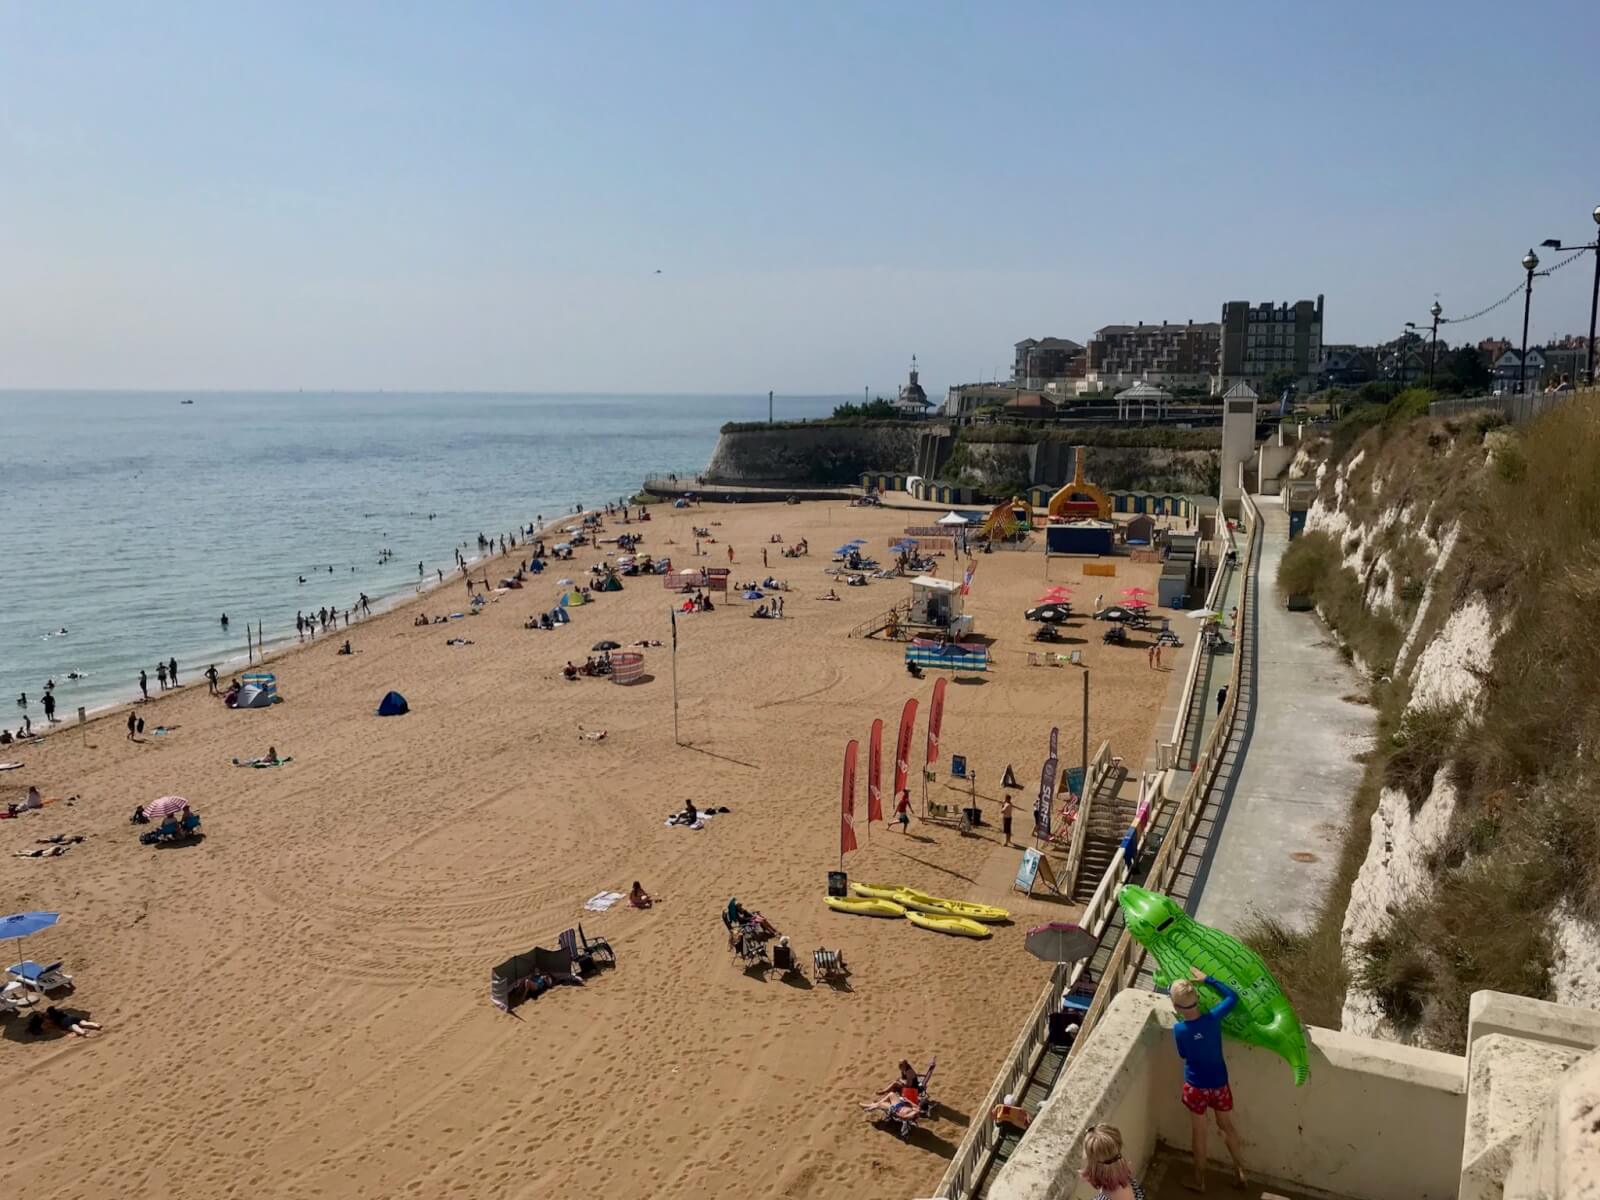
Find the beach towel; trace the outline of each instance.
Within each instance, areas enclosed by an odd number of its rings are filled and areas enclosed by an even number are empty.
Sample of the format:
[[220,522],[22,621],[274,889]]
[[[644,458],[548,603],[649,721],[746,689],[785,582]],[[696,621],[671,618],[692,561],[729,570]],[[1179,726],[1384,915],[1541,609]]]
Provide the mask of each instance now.
[[612,891],[601,891],[584,903],[585,910],[592,911],[606,911],[624,898],[624,893]]

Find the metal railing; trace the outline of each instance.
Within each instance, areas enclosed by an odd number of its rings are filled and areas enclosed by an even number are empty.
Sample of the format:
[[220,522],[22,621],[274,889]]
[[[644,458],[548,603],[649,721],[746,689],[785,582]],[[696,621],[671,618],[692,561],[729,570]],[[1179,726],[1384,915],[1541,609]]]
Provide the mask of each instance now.
[[[1193,773],[1174,810],[1165,839],[1149,870],[1145,886],[1156,892],[1165,892],[1177,874],[1190,839],[1204,811],[1206,799],[1230,741],[1234,719],[1240,699],[1240,684],[1244,655],[1239,648],[1236,634],[1235,653],[1229,676],[1228,693],[1217,720],[1207,736]],[[1114,997],[1135,980],[1145,951],[1125,930],[1096,987],[1094,998],[1084,1018],[1068,1059],[1069,1066]],[[1244,493],[1243,507],[1247,520],[1247,546],[1240,600],[1240,621],[1237,628],[1242,628],[1256,599],[1250,571],[1257,553],[1260,534],[1260,515],[1248,493]]]
[[[989,1092],[973,1114],[967,1132],[933,1194],[946,1200],[968,1200],[998,1138],[998,1129],[988,1115],[1005,1095],[1020,1091],[1037,1070],[1048,1039],[1049,1019],[1061,996],[1079,983],[1092,960],[1084,959],[1072,964],[1058,964],[1032,1007]],[[1164,841],[1149,872],[1148,885],[1159,890],[1169,884],[1183,856],[1178,848],[1187,845],[1204,808],[1203,801],[1227,745],[1238,700],[1242,655],[1237,651],[1237,632],[1227,700],[1203,747],[1187,787],[1177,803]],[[1139,960],[1132,948],[1138,944],[1124,933],[1107,963],[1074,1043],[1073,1052],[1085,1042],[1090,1029],[1113,997],[1136,979]],[[1104,935],[1117,910],[1116,894],[1128,878],[1129,868],[1119,853],[1101,879],[1076,923],[1099,939]],[[1249,573],[1259,540],[1260,515],[1247,492],[1242,499],[1248,527],[1246,557],[1238,568],[1245,571],[1238,628],[1242,628],[1254,596]],[[1139,837],[1141,844],[1161,813],[1160,791],[1163,773],[1157,772],[1141,779]],[[1226,568],[1214,579],[1208,602],[1225,593]],[[1193,666],[1186,682],[1184,712],[1188,709],[1196,676]],[[1090,767],[1104,769],[1104,756],[1098,752]],[[1091,795],[1086,777],[1084,795]]]
[[[1076,986],[1089,966],[1089,958],[1057,965],[1031,1009],[988,1094],[972,1116],[967,1132],[933,1194],[951,1200],[963,1200],[970,1195],[998,1137],[998,1128],[988,1116],[1006,1094],[1019,1093],[1037,1070],[1048,1040],[1049,1018],[1062,994]],[[1076,923],[1099,938],[1116,911],[1115,894],[1126,880],[1130,868],[1120,853],[1105,873]],[[1158,813],[1159,775],[1149,775],[1141,781],[1140,807],[1146,811],[1140,827],[1141,841]]]
[[1544,394],[1517,394],[1491,395],[1457,400],[1435,401],[1429,405],[1429,415],[1439,417],[1460,416],[1484,410],[1497,412],[1513,425],[1527,423],[1545,412],[1575,399],[1600,399],[1600,388],[1590,386],[1562,393]]

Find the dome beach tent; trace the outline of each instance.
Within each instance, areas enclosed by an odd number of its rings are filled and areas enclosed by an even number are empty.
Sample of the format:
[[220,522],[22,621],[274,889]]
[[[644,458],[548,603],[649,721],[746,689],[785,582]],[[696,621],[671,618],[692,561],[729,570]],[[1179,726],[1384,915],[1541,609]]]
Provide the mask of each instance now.
[[385,696],[376,710],[376,716],[385,717],[405,714],[409,712],[409,707],[405,698],[398,691],[390,691]]

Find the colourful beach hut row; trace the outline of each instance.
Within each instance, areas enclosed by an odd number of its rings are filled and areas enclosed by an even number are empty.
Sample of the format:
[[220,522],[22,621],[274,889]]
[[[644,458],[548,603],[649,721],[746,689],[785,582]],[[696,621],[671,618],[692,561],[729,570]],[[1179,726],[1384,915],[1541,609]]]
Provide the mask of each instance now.
[[[1181,494],[1162,494],[1126,491],[1110,491],[1105,494],[1111,499],[1112,512],[1166,516],[1190,520],[1197,518],[1198,508],[1189,496]],[[1036,486],[1029,489],[1028,502],[1036,509],[1045,509],[1058,489]]]

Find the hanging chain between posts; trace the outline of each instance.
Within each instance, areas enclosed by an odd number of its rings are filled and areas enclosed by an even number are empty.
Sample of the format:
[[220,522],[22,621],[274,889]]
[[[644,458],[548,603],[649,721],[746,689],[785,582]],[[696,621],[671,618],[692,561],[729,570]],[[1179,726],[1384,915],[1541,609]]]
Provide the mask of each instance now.
[[[1486,307],[1466,316],[1451,318],[1441,318],[1439,325],[1467,323],[1478,319],[1494,311],[1510,301],[1519,293],[1523,291],[1526,284],[1524,282],[1517,285],[1503,297]],[[1591,251],[1594,247],[1584,247],[1544,271],[1536,272],[1540,275],[1550,275]]]

